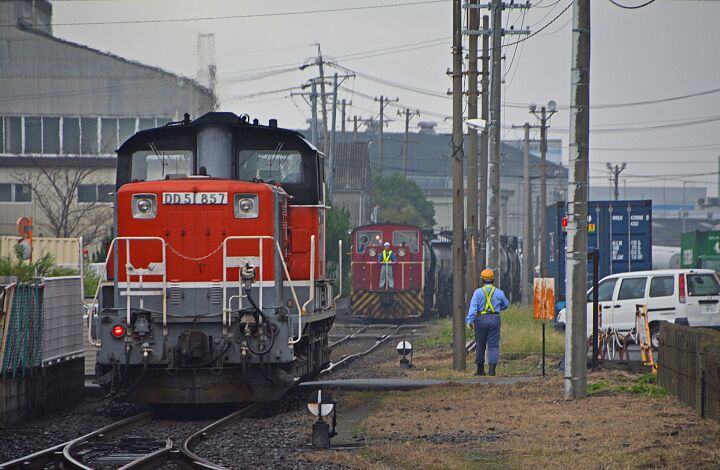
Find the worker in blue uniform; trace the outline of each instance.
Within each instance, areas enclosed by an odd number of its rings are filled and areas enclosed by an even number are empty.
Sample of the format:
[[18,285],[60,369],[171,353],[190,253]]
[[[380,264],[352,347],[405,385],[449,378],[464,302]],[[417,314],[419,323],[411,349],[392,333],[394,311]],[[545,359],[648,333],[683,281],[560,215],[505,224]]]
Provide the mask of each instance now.
[[383,250],[378,256],[378,260],[381,264],[380,277],[380,283],[379,288],[394,289],[394,284],[392,264],[396,262],[396,255],[390,248],[390,243],[385,241]]
[[485,375],[484,367],[486,351],[487,350],[489,369],[488,374],[492,376],[496,375],[496,369],[499,357],[500,332],[501,328],[500,312],[509,307],[509,301],[502,290],[494,286],[494,272],[490,269],[484,269],[481,273],[483,285],[474,292],[466,319],[466,324],[475,331],[476,357],[477,370],[474,375]]

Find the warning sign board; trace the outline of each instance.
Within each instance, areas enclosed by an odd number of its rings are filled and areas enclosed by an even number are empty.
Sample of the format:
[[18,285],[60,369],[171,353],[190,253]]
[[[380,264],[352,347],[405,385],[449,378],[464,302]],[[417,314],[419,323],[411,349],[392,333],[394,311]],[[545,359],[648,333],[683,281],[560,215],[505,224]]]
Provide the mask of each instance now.
[[554,306],[555,302],[554,297],[555,282],[554,278],[534,278],[534,290],[533,288],[534,319],[539,320],[552,320],[554,317]]

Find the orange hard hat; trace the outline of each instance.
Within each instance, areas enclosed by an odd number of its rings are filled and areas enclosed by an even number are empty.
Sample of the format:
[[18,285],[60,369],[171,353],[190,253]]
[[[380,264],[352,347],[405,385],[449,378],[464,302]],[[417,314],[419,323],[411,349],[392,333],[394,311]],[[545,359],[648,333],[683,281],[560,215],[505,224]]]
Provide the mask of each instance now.
[[494,274],[493,270],[489,269],[484,269],[481,273],[481,279],[484,281],[490,282],[494,281]]

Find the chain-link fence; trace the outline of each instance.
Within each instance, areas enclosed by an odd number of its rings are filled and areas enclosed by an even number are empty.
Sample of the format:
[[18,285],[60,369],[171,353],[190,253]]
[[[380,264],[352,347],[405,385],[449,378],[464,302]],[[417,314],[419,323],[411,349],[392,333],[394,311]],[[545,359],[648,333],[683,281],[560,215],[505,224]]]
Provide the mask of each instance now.
[[24,375],[34,367],[40,366],[42,361],[44,324],[43,287],[39,279],[28,283],[20,283],[11,288],[11,292],[4,294],[11,296],[10,307],[5,313],[2,332],[2,341],[0,341],[1,365],[2,377]]

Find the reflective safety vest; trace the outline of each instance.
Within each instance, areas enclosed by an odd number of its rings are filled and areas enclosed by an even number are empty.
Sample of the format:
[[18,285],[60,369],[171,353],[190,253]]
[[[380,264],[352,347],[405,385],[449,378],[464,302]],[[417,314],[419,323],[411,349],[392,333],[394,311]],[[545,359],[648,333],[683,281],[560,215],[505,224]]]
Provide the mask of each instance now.
[[393,253],[392,250],[383,250],[382,255],[382,263],[385,264],[389,264],[392,262],[391,257]]
[[485,296],[486,301],[483,310],[479,312],[481,315],[490,313],[495,314],[496,312],[491,302],[491,299],[494,293],[496,288],[494,286],[490,286],[489,292],[487,288],[482,286],[482,290]]

